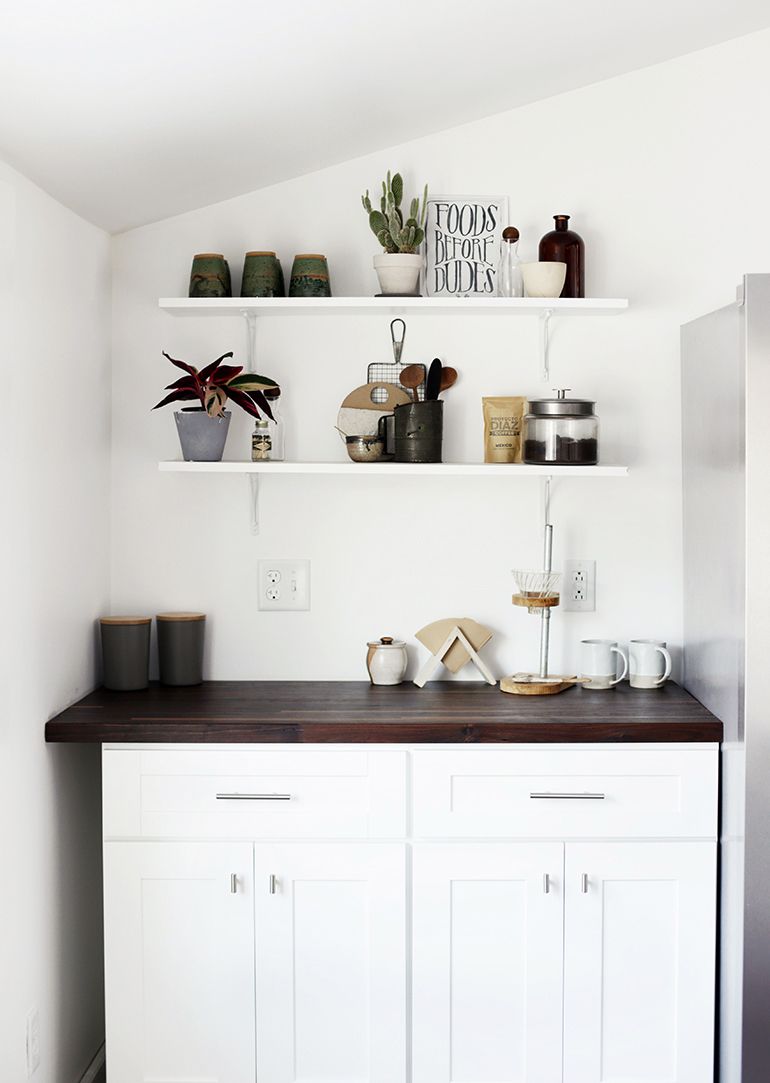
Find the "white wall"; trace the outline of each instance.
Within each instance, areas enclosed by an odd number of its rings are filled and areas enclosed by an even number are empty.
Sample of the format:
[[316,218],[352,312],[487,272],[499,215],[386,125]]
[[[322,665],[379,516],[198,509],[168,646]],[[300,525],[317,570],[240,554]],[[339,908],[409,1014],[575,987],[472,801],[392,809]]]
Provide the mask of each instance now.
[[[585,636],[657,636],[681,644],[681,560],[679,324],[730,299],[743,271],[767,269],[769,235],[764,209],[770,184],[770,154],[756,124],[770,106],[770,33],[763,33],[465,126],[119,236],[114,240],[113,559],[113,603],[118,609],[201,608],[210,614],[207,674],[220,678],[363,678],[366,640],[384,633],[409,639],[424,623],[451,614],[470,614],[497,629],[489,656],[500,674],[536,665],[538,624],[510,606],[511,568],[541,563],[540,490],[537,481],[267,478],[263,483],[261,536],[248,533],[247,484],[243,478],[159,476],[156,461],[179,456],[171,410],[149,413],[176,372],[161,358],[161,349],[202,364],[230,347],[244,361],[245,333],[239,320],[179,320],[157,310],[158,296],[185,295],[190,257],[195,251],[224,251],[239,281],[242,253],[251,248],[277,248],[287,274],[295,251],[323,251],[328,256],[336,294],[373,294],[372,256],[376,250],[358,199],[391,167],[404,171],[409,192],[427,180],[435,193],[510,193],[512,222],[522,231],[522,256],[532,258],[554,212],[569,212],[586,242],[589,294],[631,298],[627,316],[559,324],[554,333],[551,385],[541,383],[536,360],[537,325],[532,321],[410,318],[405,356],[411,361],[440,356],[461,374],[446,403],[446,459],[480,460],[482,394],[541,394],[558,385],[598,401],[604,461],[629,463],[628,480],[559,481],[554,490],[555,558],[595,558],[598,563],[598,603],[595,615],[556,614],[553,623],[554,668],[574,669],[578,639]],[[344,458],[333,424],[343,395],[365,379],[367,362],[390,357],[387,318],[268,320],[259,328],[259,370],[277,378],[285,390],[290,458]],[[312,610],[305,615],[257,612],[257,559],[284,556],[311,558]],[[225,456],[248,457],[248,424],[236,417]]]
[[44,744],[45,720],[90,690],[95,680],[94,618],[108,605],[109,363],[109,242],[107,236],[54,201],[14,171],[0,164],[0,325],[5,399],[0,450],[4,514],[0,540],[3,594],[0,664],[2,699],[0,726],[0,1078],[6,1083],[25,1080],[25,1020],[33,1007],[40,1013],[41,1063],[35,1083],[75,1083],[103,1040],[101,929],[99,749],[95,747]]

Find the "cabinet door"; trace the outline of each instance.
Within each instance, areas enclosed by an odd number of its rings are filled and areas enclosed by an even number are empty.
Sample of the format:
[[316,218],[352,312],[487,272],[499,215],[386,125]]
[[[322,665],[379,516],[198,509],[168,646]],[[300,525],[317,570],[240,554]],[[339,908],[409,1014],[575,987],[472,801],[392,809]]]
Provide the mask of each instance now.
[[255,1056],[252,846],[248,844],[106,842],[105,846],[106,1053],[110,1083],[155,1083],[162,1080],[200,1083],[255,1083]]
[[405,1078],[406,981],[405,846],[393,844],[287,843],[255,846],[257,1037],[257,1077],[267,1083],[344,1083],[401,1083]]
[[422,844],[414,847],[413,899],[414,905],[413,990],[413,1083],[552,1083],[561,1079],[563,926],[563,847],[561,843],[465,844]]
[[712,842],[568,844],[566,862],[565,964],[565,1083],[708,1083],[713,1077],[714,965],[715,948],[716,848]]

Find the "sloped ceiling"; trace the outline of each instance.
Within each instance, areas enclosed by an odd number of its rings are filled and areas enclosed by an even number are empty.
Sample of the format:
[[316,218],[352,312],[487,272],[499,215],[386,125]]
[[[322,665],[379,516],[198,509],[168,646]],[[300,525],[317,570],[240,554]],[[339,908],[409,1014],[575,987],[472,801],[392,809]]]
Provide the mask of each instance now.
[[770,25],[768,0],[666,0],[415,0],[218,0],[137,0],[119,4],[111,0],[26,0],[6,8],[0,28],[0,155],[66,205],[113,233],[256,189],[398,143],[674,57]]

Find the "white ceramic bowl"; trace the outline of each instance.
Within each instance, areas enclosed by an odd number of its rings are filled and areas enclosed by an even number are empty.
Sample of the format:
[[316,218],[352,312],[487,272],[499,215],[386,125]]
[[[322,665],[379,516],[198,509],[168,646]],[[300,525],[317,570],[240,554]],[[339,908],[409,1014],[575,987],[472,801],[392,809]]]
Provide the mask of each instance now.
[[548,298],[559,297],[565,282],[567,266],[565,262],[551,261],[547,262],[521,263],[521,269],[525,291],[528,297],[539,297]]

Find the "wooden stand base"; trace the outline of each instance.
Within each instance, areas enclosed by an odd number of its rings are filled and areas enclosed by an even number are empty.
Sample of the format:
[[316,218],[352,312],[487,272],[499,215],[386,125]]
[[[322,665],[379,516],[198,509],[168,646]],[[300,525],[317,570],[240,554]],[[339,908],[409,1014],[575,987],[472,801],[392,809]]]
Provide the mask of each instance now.
[[500,688],[502,692],[521,695],[546,695],[558,693],[581,682],[581,678],[574,676],[551,676],[543,678],[533,674],[517,673],[510,677],[504,678],[500,681]]

